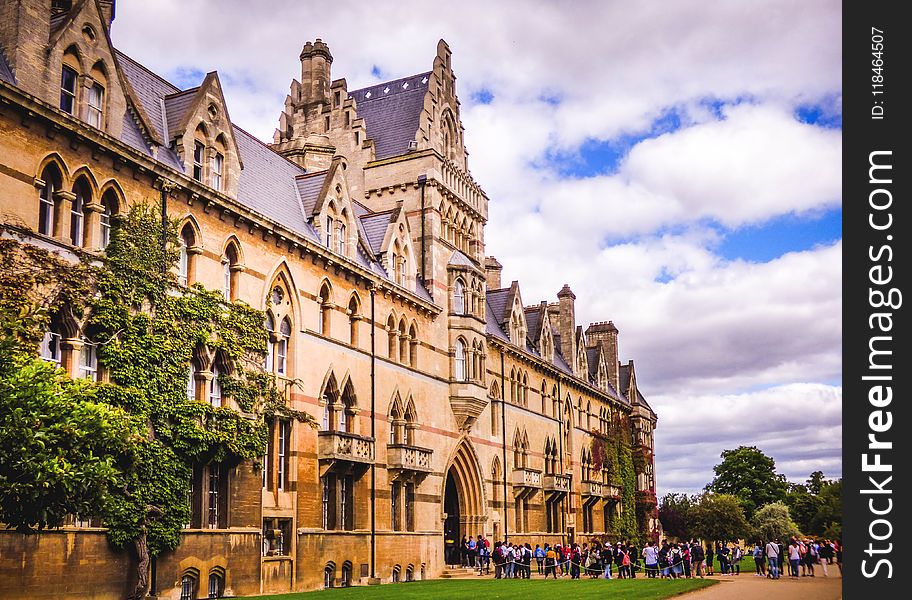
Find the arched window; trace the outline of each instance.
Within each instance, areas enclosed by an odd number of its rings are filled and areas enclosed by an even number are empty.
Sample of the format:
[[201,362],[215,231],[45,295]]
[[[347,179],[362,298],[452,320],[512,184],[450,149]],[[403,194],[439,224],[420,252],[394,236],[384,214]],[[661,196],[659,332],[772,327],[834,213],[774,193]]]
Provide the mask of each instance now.
[[49,328],[45,333],[40,346],[40,357],[44,360],[60,366],[62,354],[61,347],[61,329],[53,320]]
[[[332,215],[327,215],[326,219],[325,236],[325,244],[327,248],[333,248],[334,230],[334,220]],[[329,208],[332,208],[331,204]]]
[[350,344],[357,347],[359,342],[359,323],[361,318],[360,311],[360,305],[357,296],[353,294],[348,305],[349,329],[350,338],[349,339]]
[[331,373],[326,382],[321,399],[321,403],[323,407],[322,429],[326,431],[333,431],[337,430],[336,423],[336,406],[339,400],[339,392],[336,381],[335,376]]
[[224,574],[214,571],[209,574],[208,589],[208,598],[211,599],[222,598],[224,591]]
[[218,191],[223,191],[224,181],[223,177],[225,162],[226,145],[224,136],[221,133],[216,139],[215,146],[210,167],[211,171],[210,176],[210,184],[212,188]]
[[346,383],[342,395],[342,407],[339,414],[339,430],[348,433],[354,433],[355,425],[355,416],[357,412],[357,401],[350,378]]
[[332,306],[331,299],[331,291],[328,283],[324,282],[320,290],[319,296],[320,310],[320,317],[318,323],[318,333],[325,336],[330,336],[330,331]]
[[417,327],[414,321],[411,325],[409,332],[409,363],[412,368],[417,368],[418,347],[419,345]]
[[455,347],[455,379],[458,381],[467,381],[466,362],[466,347],[464,341],[461,339],[457,339]]
[[90,74],[93,82],[88,91],[86,107],[86,119],[89,125],[99,129],[104,129],[105,87],[107,78],[103,64],[99,62],[92,69]]
[[406,328],[406,323],[403,317],[399,322],[400,351],[399,362],[402,364],[408,364],[409,356],[409,340]]
[[390,315],[387,321],[387,326],[386,328],[388,336],[388,357],[392,360],[397,360],[398,356],[398,333],[394,315]]
[[402,444],[405,442],[403,433],[404,425],[404,418],[401,400],[397,394],[390,409],[389,418],[390,431],[389,440],[389,444],[394,445]]
[[287,364],[288,342],[292,332],[291,325],[289,318],[285,317],[281,323],[278,340],[276,343],[276,373],[280,375],[285,375],[287,371]]
[[76,98],[78,74],[76,70],[68,65],[64,64],[62,68],[60,90],[60,109],[64,112],[73,115],[76,113]]
[[60,170],[56,165],[51,164],[44,169],[41,175],[41,179],[44,183],[39,194],[40,201],[39,208],[39,214],[38,233],[48,236],[53,236],[55,232],[55,224],[58,207],[58,201],[56,197],[57,192],[61,189],[62,183],[62,175]]
[[350,587],[352,584],[352,565],[348,560],[343,564],[342,568],[341,587]]
[[189,285],[192,281],[194,251],[196,244],[196,236],[191,223],[186,223],[181,230],[180,241],[178,271],[178,280],[181,285]]
[[219,381],[219,377],[221,373],[218,365],[213,365],[212,372],[212,378],[210,383],[209,398],[209,403],[214,407],[222,407],[222,394],[221,385]]
[[405,415],[405,443],[409,445],[415,445],[415,431],[418,427],[417,416],[414,402],[410,396],[406,404]]
[[462,315],[465,314],[465,288],[463,282],[459,279],[457,279],[454,286],[453,307],[453,312],[458,315]]
[[197,577],[191,573],[185,573],[181,579],[181,591],[180,600],[196,600],[197,597],[198,581]]
[[324,589],[334,588],[334,579],[335,563],[328,563],[324,568],[324,580],[323,585]]
[[189,370],[189,376],[188,376],[186,392],[188,400],[192,401],[196,401],[197,377],[197,368],[195,363],[191,359]]
[[273,317],[271,311],[267,311],[264,326],[268,334],[267,347],[264,370],[268,373],[274,372],[275,357],[276,335],[275,322]]
[[393,568],[391,578],[391,583],[400,583],[400,578],[401,566],[397,564]]
[[100,247],[105,248],[109,244],[111,237],[111,223],[113,216],[117,214],[119,209],[119,203],[116,195],[112,190],[108,190],[103,196],[101,201],[103,209],[100,216]]
[[74,186],[73,190],[75,197],[72,201],[71,208],[70,231],[70,240],[73,245],[78,246],[83,246],[85,238],[85,218],[84,211],[87,204],[91,203],[91,189],[87,181],[84,177],[80,177]]
[[223,274],[223,291],[224,299],[229,302],[235,300],[237,296],[237,285],[238,275],[241,267],[240,262],[238,245],[233,241],[226,246],[225,255],[222,260]]
[[194,134],[194,143],[192,171],[192,175],[193,179],[201,183],[205,182],[204,178],[205,174],[206,146],[208,139],[208,135],[204,125],[201,122],[197,127]]
[[[345,255],[346,245],[346,227],[345,223],[341,220],[339,220],[338,223],[337,240],[336,245],[337,245],[336,249],[339,254]],[[344,217],[344,211],[343,214]]]

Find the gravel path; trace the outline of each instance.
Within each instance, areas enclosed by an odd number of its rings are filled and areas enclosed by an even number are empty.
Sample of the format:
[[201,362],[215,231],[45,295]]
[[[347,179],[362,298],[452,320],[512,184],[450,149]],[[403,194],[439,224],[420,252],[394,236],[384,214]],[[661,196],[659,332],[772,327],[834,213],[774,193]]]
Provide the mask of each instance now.
[[818,576],[795,579],[788,577],[783,577],[776,581],[750,573],[743,573],[738,576],[715,576],[709,578],[720,580],[720,584],[685,595],[686,600],[840,600],[842,596],[842,581],[835,564],[830,569],[830,577],[822,577],[822,570]]

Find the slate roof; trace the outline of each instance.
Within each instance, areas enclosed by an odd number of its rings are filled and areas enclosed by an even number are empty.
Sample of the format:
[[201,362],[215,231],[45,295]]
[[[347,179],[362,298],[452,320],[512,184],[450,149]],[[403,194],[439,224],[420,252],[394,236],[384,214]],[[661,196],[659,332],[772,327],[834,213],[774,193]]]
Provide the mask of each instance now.
[[598,369],[600,350],[599,345],[594,347],[589,347],[585,349],[589,368],[589,376],[593,381],[597,381],[598,377]]
[[427,72],[349,92],[348,95],[356,100],[358,117],[364,119],[367,137],[374,140],[376,156],[377,160],[405,154],[408,150],[408,142],[415,139],[420,123],[420,115],[424,108],[424,100],[431,72]]
[[303,169],[277,154],[256,138],[239,127],[233,126],[239,152],[245,157],[245,168],[241,171],[238,187],[238,201],[270,219],[305,237],[319,241],[315,231],[304,216],[295,183],[295,176],[303,174]]
[[537,344],[540,338],[541,328],[541,306],[537,307],[530,307],[524,308],[525,316],[528,328],[528,335],[531,340]]
[[468,258],[465,254],[458,250],[456,250],[452,255],[448,263],[448,265],[462,266],[475,267],[475,265],[470,258]]
[[[315,173],[298,176],[295,181],[304,214],[306,218],[311,219],[313,218],[314,209],[320,193],[324,185],[328,171],[321,171]],[[302,169],[301,173],[305,172]]]
[[168,129],[165,139],[169,142],[175,138],[181,132],[177,130],[183,121],[186,112],[190,107],[200,87],[196,87],[179,93],[164,97],[164,113],[165,119]]
[[[492,293],[490,290],[487,295],[486,304],[486,334],[496,337],[505,342],[509,342],[509,339],[502,329],[499,323],[498,318],[495,313],[495,308],[492,302]],[[508,290],[496,290],[505,292]]]
[[148,156],[152,156],[147,144],[138,125],[134,119],[131,110],[126,110],[124,116],[121,137],[121,141],[135,149],[143,151]]
[[499,328],[501,323],[505,322],[505,314],[508,304],[510,288],[503,288],[495,290],[487,290],[486,296],[489,307],[488,314],[493,316]]
[[3,52],[0,49],[0,80],[4,81],[11,84],[15,85],[15,79],[11,70],[7,63]]
[[360,218],[360,222],[362,223],[366,239],[371,249],[375,254],[379,253],[388,227],[393,215],[394,210],[390,210],[379,213],[371,214]]

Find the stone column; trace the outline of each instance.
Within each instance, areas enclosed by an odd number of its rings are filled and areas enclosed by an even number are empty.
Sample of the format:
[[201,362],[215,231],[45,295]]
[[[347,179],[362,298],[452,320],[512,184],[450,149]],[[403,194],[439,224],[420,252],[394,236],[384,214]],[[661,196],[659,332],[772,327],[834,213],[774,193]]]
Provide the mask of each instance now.
[[69,243],[70,238],[70,230],[72,203],[76,198],[76,194],[70,191],[60,190],[52,194],[55,201],[53,220],[53,237],[58,240]]

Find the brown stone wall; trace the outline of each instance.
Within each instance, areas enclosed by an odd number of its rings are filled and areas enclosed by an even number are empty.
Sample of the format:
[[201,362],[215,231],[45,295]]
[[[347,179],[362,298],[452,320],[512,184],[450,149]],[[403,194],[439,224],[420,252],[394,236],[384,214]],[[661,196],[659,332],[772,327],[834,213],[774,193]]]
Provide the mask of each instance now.
[[262,548],[261,543],[261,533],[259,529],[234,529],[230,530],[188,530],[182,535],[181,544],[175,551],[160,556],[157,561],[156,590],[161,600],[179,600],[181,579],[186,571],[194,569],[199,573],[201,597],[205,597],[209,573],[214,569],[223,569],[226,575],[225,595],[254,595],[260,592],[259,578]]
[[0,531],[0,596],[5,600],[103,600],[123,598],[132,587],[134,562],[128,553],[114,551],[108,543],[104,530],[98,529],[85,530],[63,529],[31,535],[25,535],[10,531]]

